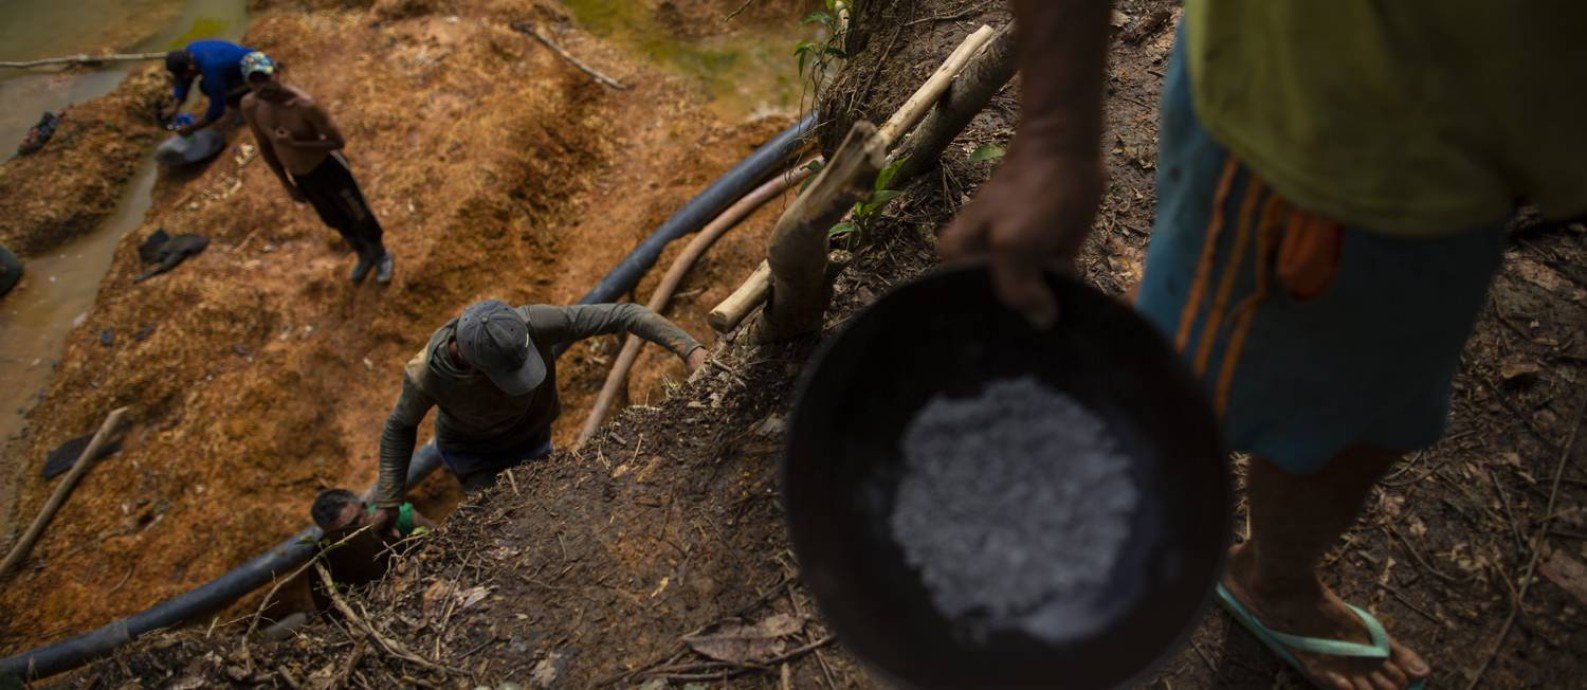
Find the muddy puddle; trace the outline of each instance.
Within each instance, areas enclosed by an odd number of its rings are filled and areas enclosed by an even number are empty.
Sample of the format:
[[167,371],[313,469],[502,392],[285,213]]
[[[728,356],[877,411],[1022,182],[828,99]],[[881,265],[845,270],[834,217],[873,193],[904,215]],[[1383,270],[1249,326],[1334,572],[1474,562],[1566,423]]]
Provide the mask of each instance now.
[[8,384],[0,389],[0,431],[9,437],[21,424],[21,413],[45,385],[69,331],[84,319],[95,301],[100,282],[110,265],[115,247],[122,236],[139,225],[149,205],[157,170],[150,160],[140,167],[116,209],[98,231],[47,254],[26,261],[26,282],[0,301],[0,375]]
[[[788,25],[757,24],[749,17],[728,18],[726,13],[714,13],[698,18],[679,17],[671,22],[660,19],[643,4],[632,0],[564,0],[579,25],[590,32],[607,39],[653,63],[690,78],[709,93],[711,110],[728,122],[770,115],[787,115],[798,111],[803,93]],[[732,33],[717,33],[721,27],[736,24]],[[813,33],[812,27],[802,27],[806,33]],[[698,26],[709,22],[718,26]]]

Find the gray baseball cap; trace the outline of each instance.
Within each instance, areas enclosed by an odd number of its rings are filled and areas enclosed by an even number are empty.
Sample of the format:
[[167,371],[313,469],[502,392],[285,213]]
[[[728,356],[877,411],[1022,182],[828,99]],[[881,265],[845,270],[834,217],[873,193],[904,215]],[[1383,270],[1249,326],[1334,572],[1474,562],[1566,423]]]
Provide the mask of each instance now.
[[546,366],[531,340],[523,317],[501,300],[485,300],[467,307],[457,322],[455,336],[461,354],[468,363],[483,373],[502,391],[514,396],[526,395],[534,390],[546,379]]

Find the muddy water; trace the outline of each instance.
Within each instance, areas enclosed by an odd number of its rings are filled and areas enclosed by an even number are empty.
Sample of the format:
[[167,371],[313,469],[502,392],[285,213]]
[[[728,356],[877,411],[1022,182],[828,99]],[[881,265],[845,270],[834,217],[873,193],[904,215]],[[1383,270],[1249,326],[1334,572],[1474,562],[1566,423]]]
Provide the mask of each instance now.
[[[0,300],[0,417],[0,448],[23,428],[23,413],[47,383],[69,332],[91,308],[118,241],[141,223],[150,203],[156,169],[151,156],[136,172],[116,209],[96,231],[46,255],[25,260],[24,282]],[[204,37],[237,38],[247,22],[245,0],[0,0],[0,59],[19,60],[96,51],[161,51]],[[116,87],[131,68],[127,63],[96,70],[0,70],[0,151],[12,148],[42,112],[103,95]],[[8,529],[18,472],[23,460],[8,453],[0,461],[0,534]]]
[[12,418],[44,387],[67,334],[93,305],[101,281],[109,267],[116,244],[124,234],[139,225],[148,206],[157,171],[153,165],[144,165],[134,176],[119,205],[100,230],[52,252],[26,261],[26,283],[0,301],[0,375],[8,384],[0,390],[1,430],[10,432],[19,420]]
[[771,114],[789,115],[799,110],[804,94],[794,53],[797,39],[790,39],[787,25],[757,28],[690,40],[658,22],[646,4],[632,0],[564,0],[582,28],[644,56],[647,60],[697,80],[711,98],[711,109],[730,122]]
[[[96,52],[142,52],[165,51],[201,37],[239,37],[246,22],[246,0],[0,0],[0,60],[24,60]],[[91,99],[112,91],[132,68],[130,63],[112,63],[101,69],[0,69],[0,150],[8,155],[44,110],[56,111],[70,103]]]

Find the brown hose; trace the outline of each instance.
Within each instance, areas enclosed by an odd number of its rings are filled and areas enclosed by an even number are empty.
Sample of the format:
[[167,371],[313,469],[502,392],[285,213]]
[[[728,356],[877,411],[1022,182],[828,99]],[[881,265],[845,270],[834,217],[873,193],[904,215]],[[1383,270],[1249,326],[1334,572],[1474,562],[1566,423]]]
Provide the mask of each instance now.
[[[652,295],[647,306],[653,311],[659,312],[666,308],[671,298],[697,260],[703,256],[715,242],[767,202],[799,184],[814,172],[808,164],[802,164],[796,168],[771,179],[724,211],[694,237],[673,263]],[[642,347],[643,341],[631,335],[625,339],[624,346],[589,413],[574,445],[575,450],[579,449],[604,422]]]

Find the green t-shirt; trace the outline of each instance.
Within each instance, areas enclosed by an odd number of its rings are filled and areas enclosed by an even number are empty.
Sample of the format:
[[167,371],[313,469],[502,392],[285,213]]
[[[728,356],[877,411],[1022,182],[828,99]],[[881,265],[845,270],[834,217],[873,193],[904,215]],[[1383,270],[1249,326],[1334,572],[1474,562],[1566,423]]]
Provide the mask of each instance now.
[[1587,175],[1580,170],[1587,147],[1587,90],[1579,83],[1587,68],[1587,2],[1574,0],[1187,0],[1185,17],[1195,108],[1207,131],[1298,207],[1345,224],[1401,236],[1438,236],[1503,221],[1520,199],[1537,205],[1552,218],[1587,212]]
[[[396,529],[401,536],[406,537],[413,535],[417,529],[414,517],[414,506],[410,503],[402,503],[398,508],[398,513],[395,525]],[[378,506],[371,504],[367,506],[367,513],[372,516],[379,510]]]

